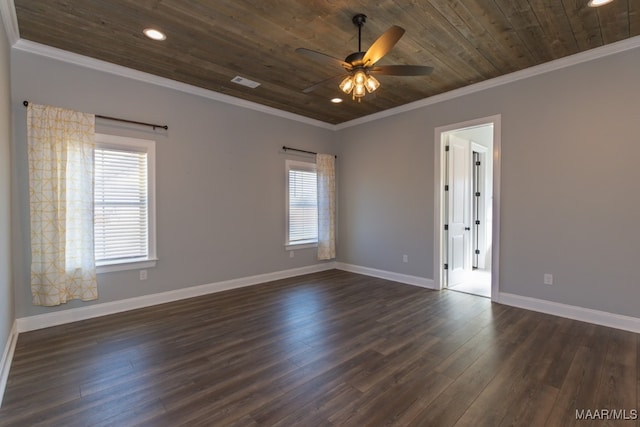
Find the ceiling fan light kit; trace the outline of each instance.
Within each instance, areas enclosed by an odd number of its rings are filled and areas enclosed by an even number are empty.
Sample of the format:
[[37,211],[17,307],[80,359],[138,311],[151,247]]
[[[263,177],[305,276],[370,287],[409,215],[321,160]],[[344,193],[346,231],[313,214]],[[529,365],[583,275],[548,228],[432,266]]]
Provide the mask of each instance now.
[[319,52],[299,47],[296,52],[310,57],[316,60],[336,66],[342,67],[347,73],[329,78],[303,90],[304,93],[309,93],[328,82],[340,81],[339,87],[344,93],[352,95],[352,99],[359,102],[368,93],[372,93],[380,87],[380,82],[371,74],[378,74],[396,76],[416,76],[432,74],[433,68],[428,66],[406,65],[390,65],[374,66],[376,62],[388,53],[404,34],[405,30],[398,26],[392,26],[375,41],[365,53],[361,49],[361,31],[367,17],[363,14],[356,14],[351,20],[358,28],[358,51],[347,56],[344,61],[332,57]]
[[367,92],[370,93],[374,92],[380,85],[379,81],[372,76],[368,75],[362,70],[358,70],[352,75],[354,76],[349,75],[340,83],[339,87],[345,94],[352,94],[352,98],[359,101]]

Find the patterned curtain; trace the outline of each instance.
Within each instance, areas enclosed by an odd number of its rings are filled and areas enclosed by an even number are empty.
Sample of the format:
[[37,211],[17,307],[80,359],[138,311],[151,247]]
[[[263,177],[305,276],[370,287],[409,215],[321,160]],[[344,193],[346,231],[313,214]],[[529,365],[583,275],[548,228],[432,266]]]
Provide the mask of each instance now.
[[318,190],[317,194],[318,200],[318,251],[317,258],[320,260],[326,260],[335,258],[335,161],[335,155],[323,154],[317,154],[316,159]]
[[30,104],[27,111],[31,240],[31,285],[33,304],[45,306],[59,305],[73,299],[90,300],[97,299],[97,287],[94,255],[93,232],[93,170],[95,122],[93,115],[47,106]]

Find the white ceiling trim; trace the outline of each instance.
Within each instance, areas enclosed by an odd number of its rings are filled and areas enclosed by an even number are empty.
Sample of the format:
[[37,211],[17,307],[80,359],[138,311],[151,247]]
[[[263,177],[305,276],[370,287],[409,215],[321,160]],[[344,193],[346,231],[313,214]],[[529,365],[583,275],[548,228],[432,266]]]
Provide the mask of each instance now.
[[335,131],[335,126],[331,124],[303,116],[220,93],[133,69],[60,49],[27,40],[21,39],[14,44],[12,48],[18,50],[50,58],[64,62],[144,82],[213,100],[299,122]]
[[20,39],[17,18],[15,10],[14,0],[2,0],[0,3],[0,15],[2,19],[4,25],[8,40],[10,45],[14,45]]
[[579,53],[518,71],[447,92],[400,106],[369,115],[336,125],[335,130],[344,129],[406,112],[453,99],[535,76],[558,70],[640,47],[640,36],[634,37]]

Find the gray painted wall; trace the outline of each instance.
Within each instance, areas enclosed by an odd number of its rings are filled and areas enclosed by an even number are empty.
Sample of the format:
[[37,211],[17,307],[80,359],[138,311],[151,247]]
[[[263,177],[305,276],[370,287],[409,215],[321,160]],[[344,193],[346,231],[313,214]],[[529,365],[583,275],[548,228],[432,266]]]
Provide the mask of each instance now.
[[14,312],[12,278],[11,247],[10,242],[11,226],[10,222],[11,202],[11,194],[10,190],[11,174],[10,152],[11,130],[10,75],[10,49],[2,19],[0,19],[0,358],[8,339],[15,317]]
[[[284,144],[317,151],[337,152],[339,209],[338,261],[433,279],[434,168],[434,128],[497,114],[502,114],[501,291],[640,318],[640,279],[634,264],[638,258],[640,204],[635,187],[640,175],[635,163],[640,153],[636,127],[640,89],[636,76],[640,63],[640,50],[636,49],[361,125],[334,132],[14,50],[12,54],[14,133],[12,159],[14,168],[13,241],[16,312],[17,318],[81,305],[75,302],[54,309],[31,306],[28,284],[28,206],[25,114],[22,99],[102,114],[169,124],[168,133],[98,122],[98,132],[157,139],[158,267],[149,271],[149,281],[140,282],[136,271],[101,274],[99,303],[316,263],[314,250],[297,251],[292,259],[284,249],[284,154],[278,149]],[[543,273],[554,273],[554,287],[542,285]],[[409,263],[402,263],[402,254],[409,255]]]
[[[411,112],[342,130],[339,136],[338,161],[339,187],[338,204],[340,208],[339,224],[340,236],[337,250],[339,261],[371,268],[428,278],[433,278],[433,227],[434,222],[433,199],[433,162],[434,152],[432,144],[434,128],[418,114]],[[408,255],[408,263],[402,263],[403,254]]]
[[[635,49],[422,108],[341,131],[339,148],[340,200],[340,224],[339,257],[342,262],[433,279],[434,169],[434,128],[498,114],[502,115],[502,161],[500,290],[504,292],[640,318],[640,275],[637,264],[640,254],[640,198],[638,194],[640,146],[638,127],[640,88],[637,77],[640,66],[640,49]],[[554,286],[543,285],[543,273],[554,274]],[[409,263],[402,264],[402,254],[409,254]]]
[[282,144],[322,152],[332,152],[335,135],[332,131],[184,93],[46,58],[14,49],[12,53],[13,112],[15,117],[14,164],[18,172],[14,187],[17,197],[13,224],[17,232],[13,244],[15,256],[16,313],[20,317],[87,305],[77,300],[55,309],[32,306],[29,281],[28,167],[26,145],[26,110],[20,103],[25,100],[99,114],[169,125],[167,132],[97,120],[97,132],[157,140],[156,157],[157,252],[159,260],[156,268],[148,269],[148,281],[139,281],[137,270],[98,275],[99,303],[316,264],[315,249],[297,250],[293,259],[284,248],[285,232],[285,158],[301,158],[281,153]]

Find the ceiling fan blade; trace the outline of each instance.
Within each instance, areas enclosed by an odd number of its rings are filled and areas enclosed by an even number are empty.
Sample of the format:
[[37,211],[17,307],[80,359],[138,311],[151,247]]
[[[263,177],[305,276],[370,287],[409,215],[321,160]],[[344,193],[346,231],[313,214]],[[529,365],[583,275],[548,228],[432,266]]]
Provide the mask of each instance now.
[[370,66],[374,64],[390,51],[404,34],[405,30],[402,28],[395,25],[391,27],[384,33],[372,44],[363,57],[363,62],[365,66]]
[[432,73],[434,69],[430,66],[408,65],[383,65],[379,66],[375,66],[370,69],[370,72],[374,74],[397,76],[413,76],[428,75]]
[[303,93],[309,93],[315,90],[320,87],[325,85],[331,82],[337,82],[346,77],[347,76],[342,74],[340,75],[334,76],[319,82],[311,86],[304,89],[303,88]]
[[347,70],[351,70],[352,68],[351,64],[339,59],[330,56],[316,51],[304,48],[297,48],[295,51],[300,54],[304,55],[317,61],[342,67]]

